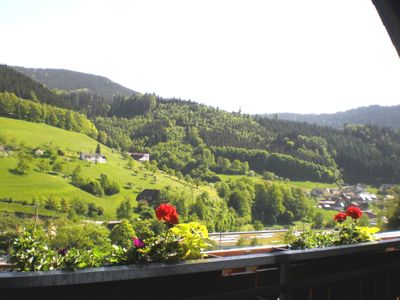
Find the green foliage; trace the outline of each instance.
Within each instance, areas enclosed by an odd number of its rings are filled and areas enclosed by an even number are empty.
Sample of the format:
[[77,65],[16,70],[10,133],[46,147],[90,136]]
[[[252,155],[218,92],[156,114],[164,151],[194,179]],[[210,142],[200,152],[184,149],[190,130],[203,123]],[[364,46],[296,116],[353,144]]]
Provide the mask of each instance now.
[[96,147],[95,153],[97,154],[101,154],[101,150],[99,142]]
[[61,257],[48,247],[46,243],[47,239],[44,232],[39,230],[27,230],[23,228],[13,242],[13,250],[11,258],[19,271],[36,271],[53,270],[58,268],[62,265]]
[[263,178],[266,180],[273,180],[277,179],[278,176],[274,173],[272,172],[264,171],[263,174]]
[[147,219],[136,219],[132,221],[132,226],[135,232],[137,237],[138,237],[142,240],[146,240],[156,235],[156,231],[159,234],[163,232],[164,228],[161,223],[156,220],[152,219],[153,220]]
[[120,192],[120,187],[118,183],[119,182],[109,180],[108,176],[105,174],[101,174],[100,177],[99,181],[101,186],[103,189],[105,194],[108,195],[112,195],[116,194]]
[[308,180],[322,182],[334,182],[338,180],[338,172],[335,168],[337,166],[325,166],[312,162],[307,161],[300,158],[285,154],[277,153],[271,153],[265,150],[247,149],[235,147],[213,147],[215,155],[219,156],[226,157],[232,160],[238,160],[248,162],[250,168],[260,173],[266,172],[266,170],[279,176],[288,178],[292,180]]
[[127,219],[122,219],[120,224],[115,225],[111,231],[110,236],[111,242],[116,245],[123,247],[122,248],[128,249],[133,246],[132,245],[132,239],[135,235],[135,231],[134,231],[132,226]]
[[302,232],[297,239],[293,242],[292,241],[291,247],[294,249],[320,248],[331,246],[335,245],[336,238],[334,235],[325,233],[326,232],[320,232],[313,230],[309,227],[308,229]]
[[250,242],[250,246],[254,247],[256,246],[260,246],[261,244],[260,240],[258,238],[254,237],[255,238],[252,238]]
[[311,208],[310,206],[311,202],[303,192],[298,188],[292,188],[282,184],[276,183],[269,183],[265,182],[260,184],[256,184],[255,190],[256,188],[255,199],[253,209],[253,213],[254,217],[264,223],[271,224],[281,223],[286,224],[299,220],[307,216],[311,213]]
[[32,167],[32,157],[29,155],[21,151],[21,152],[18,153],[18,156],[17,165],[14,170],[15,173],[21,175],[28,174]]
[[[139,216],[139,218],[143,220],[150,219],[154,219],[155,215],[154,212],[154,208],[146,204],[140,203],[138,203],[138,204],[134,210]],[[179,208],[178,210],[180,211]],[[181,214],[180,216],[182,216]]]
[[122,264],[127,263],[128,259],[126,250],[116,245],[90,248],[86,246],[77,248],[73,247],[65,248],[56,250],[49,245],[55,242],[51,240],[51,236],[47,235],[40,229],[28,229],[22,228],[13,242],[13,250],[11,258],[16,265],[18,271],[40,271],[60,269],[66,269],[70,270],[94,267],[111,264]]
[[289,227],[288,231],[283,235],[283,242],[286,244],[293,244],[296,240],[297,239],[296,234],[296,228],[294,227]]
[[199,221],[206,226],[209,231],[226,231],[232,228],[234,222],[233,215],[226,205],[225,202],[218,199],[211,199],[207,193],[203,193],[196,197],[195,201],[190,208],[188,220]]
[[241,247],[247,246],[246,245],[246,238],[244,236],[240,236],[236,243],[236,246]]
[[36,166],[39,171],[39,172],[46,173],[47,173],[52,169],[50,164],[48,160],[43,159],[39,161]]
[[109,237],[110,231],[105,227],[88,223],[84,224],[74,223],[70,223],[63,226],[57,227],[57,234],[55,238],[51,241],[51,245],[56,249],[63,248],[75,248],[84,250],[88,250],[96,248],[102,251],[106,251],[110,250],[111,244]]
[[72,203],[72,207],[73,209],[77,214],[84,215],[87,213],[88,206],[86,202],[83,200],[79,198],[74,198]]
[[118,182],[109,180],[107,174],[101,174],[98,180],[87,179],[82,176],[82,169],[79,164],[74,170],[72,174],[71,179],[72,184],[89,193],[97,197],[101,197],[105,194],[109,196],[116,194],[120,192],[120,187]]
[[400,186],[397,185],[391,189],[391,194],[393,197],[392,199],[388,199],[385,204],[386,208],[386,216],[388,221],[385,227],[390,230],[398,230],[400,227]]
[[194,259],[198,259],[203,257],[201,252],[207,249],[210,245],[207,241],[208,237],[208,233],[207,228],[203,225],[194,221],[189,223],[182,223],[177,225],[170,229],[172,233],[180,237],[181,241],[180,246],[181,246],[180,251],[185,255],[181,258],[185,260]]
[[64,129],[84,133],[92,137],[96,137],[98,133],[96,128],[91,121],[90,121],[82,114],[69,110],[64,109],[19,98],[13,94],[6,92],[0,92],[0,116],[2,116],[21,119],[33,122],[40,122]]
[[259,231],[264,230],[265,228],[264,224],[259,220],[255,220],[253,224],[254,230]]
[[72,269],[70,270],[98,267],[103,264],[104,254],[96,249],[95,250],[91,249],[82,249],[72,248],[67,250],[65,255],[63,257],[63,269]]
[[313,227],[316,228],[323,228],[324,220],[324,216],[322,212],[316,212],[318,213],[314,214],[313,219]]
[[134,209],[133,201],[131,199],[127,198],[121,202],[116,211],[117,218],[120,219],[130,219],[133,217]]
[[356,243],[372,241],[376,240],[374,234],[380,230],[377,228],[360,227],[356,222],[352,220],[337,224],[336,229],[332,232],[320,232],[313,230],[310,228],[301,233],[299,236],[291,245],[293,249],[321,248],[330,246],[352,244]]
[[145,263],[154,262],[170,263],[190,259],[198,259],[203,256],[201,252],[210,246],[207,242],[208,236],[208,232],[204,225],[194,222],[189,223],[181,223],[171,228],[164,233],[157,236],[146,239],[144,241],[145,246],[138,249],[134,248],[136,259],[139,262],[147,262]]

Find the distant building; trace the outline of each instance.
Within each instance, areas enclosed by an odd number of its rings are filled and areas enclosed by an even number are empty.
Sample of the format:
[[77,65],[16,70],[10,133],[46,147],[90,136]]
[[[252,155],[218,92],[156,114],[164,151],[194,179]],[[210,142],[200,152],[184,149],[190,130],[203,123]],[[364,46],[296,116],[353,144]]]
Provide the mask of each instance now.
[[42,156],[44,153],[41,149],[37,149],[35,152],[35,155],[38,156]]
[[80,159],[82,160],[89,161],[97,163],[106,163],[106,156],[102,155],[103,154],[89,153],[85,153],[81,152],[80,155]]
[[376,195],[368,193],[360,193],[358,196],[362,201],[367,202],[371,202],[377,198]]
[[313,188],[310,193],[312,196],[317,197],[326,197],[330,195],[331,193],[330,189]]
[[355,190],[354,192],[357,193],[367,193],[367,185],[362,183],[360,183],[356,185]]
[[0,152],[5,152],[5,147],[2,145],[0,145]]
[[395,185],[391,184],[382,184],[380,188],[379,187],[379,191],[383,194],[389,193],[387,192]]
[[136,201],[148,204],[150,204],[154,202],[158,202],[158,201],[160,198],[160,190],[154,189],[145,189],[136,197]]
[[134,159],[141,162],[148,161],[150,160],[150,154],[146,153],[130,153],[130,156]]

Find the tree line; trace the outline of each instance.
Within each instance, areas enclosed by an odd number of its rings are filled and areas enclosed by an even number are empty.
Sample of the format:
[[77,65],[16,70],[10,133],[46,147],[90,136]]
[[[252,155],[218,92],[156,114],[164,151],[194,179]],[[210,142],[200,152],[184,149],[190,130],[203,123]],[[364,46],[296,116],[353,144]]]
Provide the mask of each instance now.
[[30,121],[32,122],[43,123],[64,129],[83,133],[95,138],[97,137],[98,133],[96,128],[93,123],[86,118],[83,114],[70,110],[60,108],[53,106],[19,98],[14,94],[6,92],[0,92],[0,116],[1,116]]

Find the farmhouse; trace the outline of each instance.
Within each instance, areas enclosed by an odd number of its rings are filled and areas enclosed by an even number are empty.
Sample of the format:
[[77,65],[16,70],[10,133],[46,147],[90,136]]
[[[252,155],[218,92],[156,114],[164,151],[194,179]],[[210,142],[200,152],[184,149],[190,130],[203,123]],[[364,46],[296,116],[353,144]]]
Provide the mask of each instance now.
[[148,161],[150,160],[150,154],[146,153],[130,153],[130,156],[134,159],[141,162]]
[[159,200],[160,196],[160,190],[154,189],[145,189],[137,196],[136,201],[148,204],[150,204],[154,201],[155,201]]
[[43,150],[39,149],[38,148],[35,152],[35,155],[38,156],[38,157],[43,155],[44,154]]
[[106,163],[106,158],[105,156],[100,154],[86,153],[81,152],[80,155],[80,159],[82,160],[89,161],[97,163]]

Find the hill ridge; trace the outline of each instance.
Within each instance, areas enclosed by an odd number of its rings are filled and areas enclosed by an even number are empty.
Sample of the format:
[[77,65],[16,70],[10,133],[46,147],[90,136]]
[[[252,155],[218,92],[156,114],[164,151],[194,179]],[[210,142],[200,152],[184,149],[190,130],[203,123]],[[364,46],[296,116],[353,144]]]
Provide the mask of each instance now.
[[363,106],[347,110],[334,113],[308,114],[286,113],[266,114],[264,115],[270,118],[277,116],[280,119],[291,121],[301,122],[337,128],[343,128],[345,124],[356,124],[365,125],[369,124],[384,127],[388,127],[393,129],[400,128],[400,105],[382,106],[375,104],[373,105]]
[[9,66],[13,69],[28,76],[34,80],[43,84],[50,89],[56,89],[69,91],[84,90],[89,90],[89,92],[97,94],[104,97],[107,102],[111,102],[114,96],[120,95],[123,96],[130,96],[139,93],[121,85],[104,76],[64,69],[42,68],[27,68],[19,66]]

